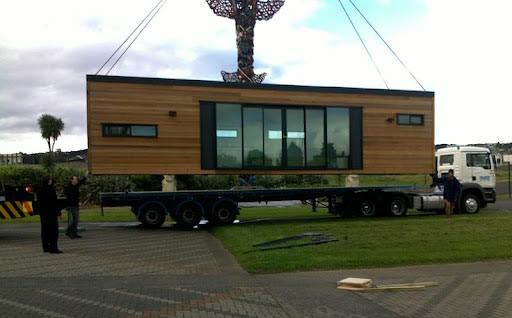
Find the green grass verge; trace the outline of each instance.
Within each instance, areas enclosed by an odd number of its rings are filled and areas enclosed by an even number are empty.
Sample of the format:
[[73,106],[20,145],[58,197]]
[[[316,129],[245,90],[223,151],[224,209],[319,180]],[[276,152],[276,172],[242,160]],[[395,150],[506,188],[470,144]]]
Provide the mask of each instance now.
[[[456,215],[450,218],[443,216],[363,219],[287,220],[256,224],[252,223],[223,227],[216,227],[211,230],[224,244],[235,257],[244,269],[253,273],[262,273],[380,267],[422,264],[469,262],[512,258],[512,250],[510,244],[512,229],[512,214],[490,214]],[[318,232],[329,233],[340,241],[325,244],[268,251],[255,251],[252,245],[306,232]],[[288,245],[307,242],[308,240],[287,242]],[[293,208],[289,208],[288,214],[294,213]]]
[[[137,221],[135,217],[129,208],[104,208],[104,216],[101,215],[101,208],[80,208],[80,222],[132,222]],[[30,217],[22,218],[18,219],[0,220],[0,223],[39,223],[40,220],[38,215]],[[66,210],[62,210],[62,216],[59,220],[60,223],[67,222],[67,214]]]
[[302,207],[242,207],[240,214],[237,219],[242,221],[249,220],[264,219],[273,218],[271,219],[279,218],[302,217],[308,218],[319,217],[332,217],[331,215],[327,214],[327,210],[323,208],[319,208],[317,212],[312,212],[311,206],[306,206]]
[[509,178],[508,165],[499,167],[498,168],[496,172],[496,178],[497,182],[508,182]]

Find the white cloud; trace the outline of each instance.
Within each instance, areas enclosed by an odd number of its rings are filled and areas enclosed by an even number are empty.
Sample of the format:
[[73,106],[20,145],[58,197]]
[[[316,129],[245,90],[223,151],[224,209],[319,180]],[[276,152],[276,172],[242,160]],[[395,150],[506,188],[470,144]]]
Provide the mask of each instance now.
[[[63,0],[39,1],[2,2],[0,9],[0,153],[45,151],[45,144],[37,132],[36,121],[39,115],[46,112],[63,118],[67,126],[57,146],[65,150],[75,150],[86,147],[85,88],[85,74],[94,73],[154,5],[158,1],[112,0],[67,1]],[[508,16],[512,10],[512,3],[502,0],[483,2],[455,0],[422,0],[427,11],[412,24],[405,25],[396,32],[384,35],[394,49],[427,89],[436,91],[436,142],[465,143],[495,141],[512,142],[512,134],[508,129],[507,111],[512,105],[508,92],[509,76],[512,72],[511,51],[508,41],[512,23]],[[311,21],[322,21],[316,16],[326,4],[325,0],[288,0],[271,21],[258,21],[255,32],[255,67],[257,72],[268,72],[267,83],[384,88],[383,84],[356,36],[338,29],[327,30],[320,25],[311,25]],[[220,80],[219,70],[234,71],[236,67],[235,25],[233,20],[215,16],[203,0],[191,1],[169,1],[110,74],[117,75]],[[375,36],[365,32],[366,41],[392,89],[420,89]],[[391,0],[377,0],[378,5],[391,6]],[[401,24],[400,19],[395,17],[389,24]],[[340,13],[340,26],[347,22]]]

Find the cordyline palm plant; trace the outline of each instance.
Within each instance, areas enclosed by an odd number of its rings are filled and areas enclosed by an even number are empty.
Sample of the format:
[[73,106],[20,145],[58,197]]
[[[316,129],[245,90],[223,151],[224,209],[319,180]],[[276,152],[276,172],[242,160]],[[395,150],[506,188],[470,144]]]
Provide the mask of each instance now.
[[56,141],[61,134],[61,132],[64,128],[64,122],[60,119],[48,114],[42,114],[38,119],[38,125],[39,125],[42,137],[46,140],[49,148],[49,161],[45,165],[51,177],[52,176],[55,164],[54,151],[54,146]]

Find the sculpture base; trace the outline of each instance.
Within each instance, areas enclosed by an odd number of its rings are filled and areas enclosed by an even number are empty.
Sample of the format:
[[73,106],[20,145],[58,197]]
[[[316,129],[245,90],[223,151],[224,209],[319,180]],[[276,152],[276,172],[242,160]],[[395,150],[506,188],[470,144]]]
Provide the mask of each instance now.
[[248,83],[262,83],[265,78],[267,74],[267,73],[258,74],[246,75],[246,74],[239,71],[228,73],[230,72],[221,71],[221,73],[222,77],[225,82]]

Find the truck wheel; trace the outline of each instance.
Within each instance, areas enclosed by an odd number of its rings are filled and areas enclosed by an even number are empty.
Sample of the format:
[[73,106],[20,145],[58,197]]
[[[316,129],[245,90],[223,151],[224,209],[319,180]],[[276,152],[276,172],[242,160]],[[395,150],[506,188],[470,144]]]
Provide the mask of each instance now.
[[463,212],[465,213],[474,214],[479,212],[480,206],[480,200],[476,195],[472,194],[465,194],[467,195],[463,195],[461,203]]
[[389,214],[393,216],[405,216],[407,212],[407,202],[405,198],[400,196],[396,196],[392,197],[388,207]]
[[238,210],[236,205],[230,202],[222,202],[215,207],[214,216],[214,222],[221,225],[228,225],[233,223],[236,219]]
[[137,218],[144,225],[148,227],[154,228],[158,228],[164,223],[165,219],[165,213],[162,207],[156,204],[149,204],[143,208]]
[[192,227],[196,226],[201,221],[202,217],[202,210],[200,205],[194,202],[189,202],[182,205],[177,213],[179,215],[178,219],[178,223],[183,226]]
[[362,216],[367,217],[371,217],[376,216],[377,212],[377,206],[374,200],[373,200],[369,198],[361,198],[363,199],[358,202],[358,211]]

